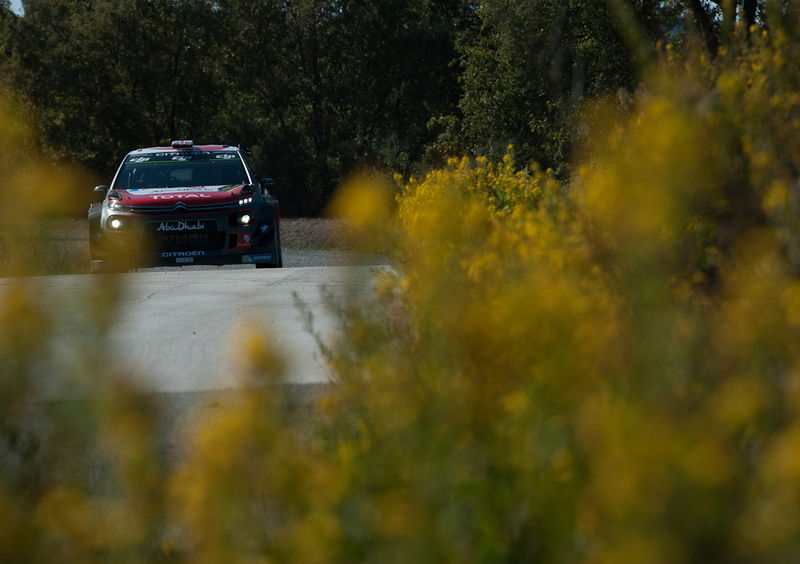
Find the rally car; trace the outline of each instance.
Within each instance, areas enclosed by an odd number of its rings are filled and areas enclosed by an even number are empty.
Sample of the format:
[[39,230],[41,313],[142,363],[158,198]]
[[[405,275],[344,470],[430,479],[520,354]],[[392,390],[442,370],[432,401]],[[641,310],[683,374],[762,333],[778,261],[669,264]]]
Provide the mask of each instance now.
[[103,202],[92,204],[89,211],[90,249],[93,272],[133,268],[137,266],[254,264],[256,268],[282,267],[279,221],[279,203],[268,190],[275,183],[270,179],[256,180],[246,149],[232,145],[195,145],[192,141],[180,140],[165,146],[134,150],[124,158],[109,186],[97,186],[94,191],[106,193]]

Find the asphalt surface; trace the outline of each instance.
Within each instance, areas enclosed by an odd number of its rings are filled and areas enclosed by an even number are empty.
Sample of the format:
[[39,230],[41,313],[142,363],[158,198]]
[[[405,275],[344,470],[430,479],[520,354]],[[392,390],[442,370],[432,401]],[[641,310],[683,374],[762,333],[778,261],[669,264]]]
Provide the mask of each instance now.
[[[36,291],[40,304],[55,320],[55,338],[49,367],[39,386],[42,399],[67,399],[80,395],[81,385],[76,383],[70,366],[86,360],[85,349],[92,346],[85,333],[88,305],[86,301],[95,284],[119,284],[116,309],[107,335],[102,343],[108,365],[99,367],[101,372],[117,372],[130,378],[138,391],[149,393],[178,393],[236,389],[253,384],[247,360],[252,354],[253,340],[261,340],[278,353],[275,371],[283,374],[285,383],[297,385],[323,383],[329,380],[328,370],[320,354],[317,337],[326,341],[331,339],[336,322],[326,306],[326,298],[370,293],[378,266],[325,266],[267,269],[232,267],[148,269],[117,275],[69,275],[16,279],[0,279],[0,293],[13,284],[23,283]],[[309,331],[308,318],[313,319],[313,332]]]
[[[82,482],[89,491],[102,492],[113,486],[118,462],[112,442],[100,449],[87,428],[92,414],[104,404],[112,405],[121,384],[129,401],[154,414],[156,456],[170,469],[186,457],[190,446],[186,438],[202,420],[226,410],[237,410],[241,399],[248,396],[256,386],[271,386],[288,402],[299,426],[318,419],[316,401],[333,383],[315,337],[306,327],[310,313],[316,334],[326,343],[335,337],[336,320],[326,305],[331,297],[368,296],[374,287],[375,274],[386,267],[353,263],[380,263],[375,257],[326,255],[327,260],[347,262],[350,266],[318,266],[259,269],[249,267],[145,269],[119,275],[83,274],[0,279],[0,297],[18,284],[33,292],[50,321],[48,342],[51,349],[43,358],[28,402],[0,427],[0,470],[39,483]],[[110,285],[117,307],[110,312],[108,332],[93,332],[89,321],[105,286]],[[248,368],[254,341],[264,343],[278,354],[255,372]],[[288,251],[285,262],[318,261],[314,251]],[[265,373],[279,373],[283,377],[273,380],[258,379]]]

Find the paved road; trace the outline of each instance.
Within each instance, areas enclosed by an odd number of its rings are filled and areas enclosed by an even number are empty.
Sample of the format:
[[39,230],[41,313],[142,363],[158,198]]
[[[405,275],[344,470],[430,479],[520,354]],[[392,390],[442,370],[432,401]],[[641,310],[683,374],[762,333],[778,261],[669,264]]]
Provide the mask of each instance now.
[[[287,382],[274,390],[288,401],[294,422],[302,426],[317,419],[316,399],[328,389],[328,374],[312,337],[306,331],[294,294],[305,302],[323,336],[329,338],[335,321],[325,308],[321,286],[340,296],[350,292],[367,294],[372,290],[375,267],[333,267],[262,269],[249,268],[144,270],[118,276],[86,275],[45,276],[22,279],[0,279],[0,298],[16,284],[32,289],[53,322],[52,349],[36,372],[42,377],[30,400],[5,413],[0,435],[0,472],[39,484],[78,483],[92,492],[115,490],[122,447],[91,414],[113,408],[115,395],[105,393],[103,385],[124,373],[143,394],[126,396],[126,406],[150,414],[155,429],[153,449],[168,473],[190,453],[191,441],[186,440],[196,429],[199,422],[237,408],[250,391],[239,362],[246,342],[241,335],[255,331],[266,332],[288,359]],[[119,305],[107,340],[91,332],[87,318],[98,295],[95,285],[119,283]],[[93,353],[106,346],[111,359],[92,369]]]
[[[136,374],[136,385],[144,391],[158,393],[189,392],[234,389],[242,385],[241,361],[247,341],[245,334],[262,330],[284,355],[287,361],[287,382],[295,384],[327,382],[328,375],[313,338],[306,329],[294,296],[300,297],[314,317],[315,326],[326,339],[330,336],[334,322],[324,305],[322,288],[341,296],[348,292],[370,292],[375,267],[355,267],[318,267],[274,269],[148,270],[123,274],[119,300],[121,305],[110,333],[110,348],[121,371]],[[81,333],[85,327],[87,289],[93,284],[102,283],[103,277],[95,275],[63,275],[27,279],[25,283],[35,286],[44,307],[58,318],[56,346],[53,367],[61,373],[82,347],[92,347],[91,340]],[[68,396],[77,389],[74,383],[63,385],[56,374],[49,373],[43,394],[50,397]],[[0,279],[0,289],[20,281]]]

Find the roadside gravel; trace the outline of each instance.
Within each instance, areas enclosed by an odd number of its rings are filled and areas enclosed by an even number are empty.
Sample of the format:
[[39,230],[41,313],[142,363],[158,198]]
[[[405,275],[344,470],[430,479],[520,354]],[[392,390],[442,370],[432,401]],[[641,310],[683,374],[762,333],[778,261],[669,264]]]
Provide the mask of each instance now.
[[338,250],[312,250],[291,248],[284,246],[283,251],[283,259],[284,267],[340,266],[357,265],[382,265],[387,264],[386,258],[380,255],[364,254]]
[[284,267],[291,267],[362,265],[373,265],[386,264],[385,257],[378,255],[355,253],[348,250],[343,232],[344,228],[341,220],[326,218],[283,218],[281,222],[281,232]]

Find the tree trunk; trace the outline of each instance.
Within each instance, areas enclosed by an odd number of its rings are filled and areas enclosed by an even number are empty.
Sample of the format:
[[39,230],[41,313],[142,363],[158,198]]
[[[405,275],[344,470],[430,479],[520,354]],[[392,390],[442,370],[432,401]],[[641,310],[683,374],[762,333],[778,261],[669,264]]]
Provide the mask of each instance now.
[[746,22],[748,35],[752,26],[756,25],[756,20],[758,3],[757,0],[743,0],[744,13]]
[[712,56],[716,56],[719,46],[719,40],[714,30],[711,18],[700,0],[689,0],[688,4],[691,10],[697,26],[709,51]]

